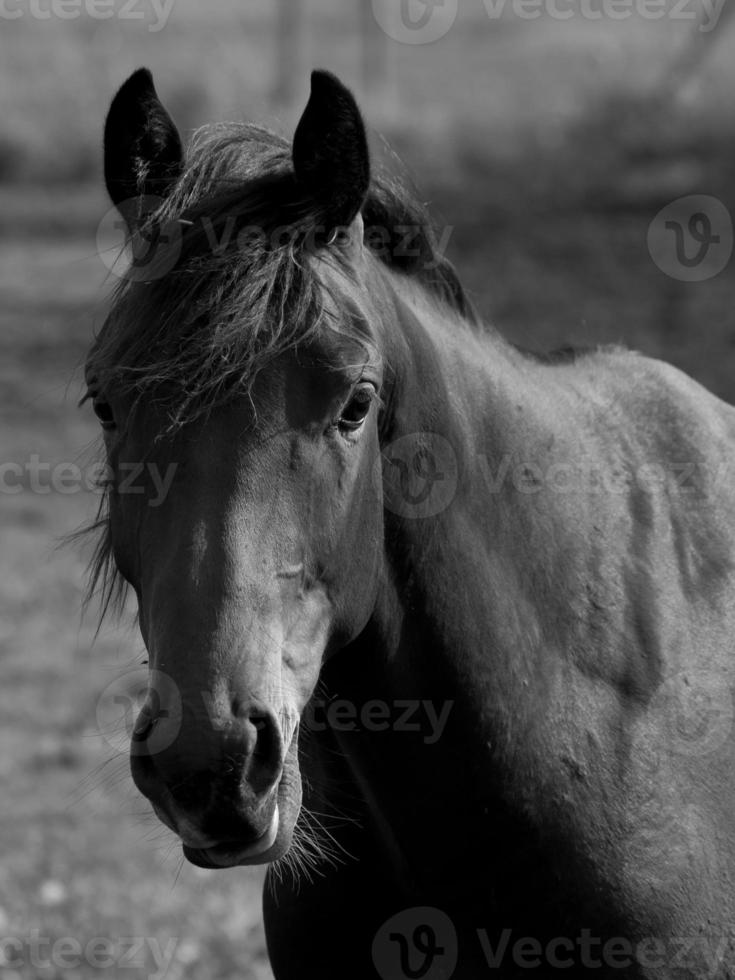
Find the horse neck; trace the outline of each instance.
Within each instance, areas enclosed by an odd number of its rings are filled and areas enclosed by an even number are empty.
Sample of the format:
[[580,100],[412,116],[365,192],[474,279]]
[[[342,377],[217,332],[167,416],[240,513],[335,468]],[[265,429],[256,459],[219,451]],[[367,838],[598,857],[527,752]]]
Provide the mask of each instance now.
[[[450,448],[457,464],[456,490],[438,513],[414,519],[386,510],[386,558],[389,571],[376,614],[388,661],[413,674],[417,649],[423,650],[421,669],[445,685],[448,674],[459,675],[481,650],[484,664],[497,677],[498,667],[518,676],[517,650],[529,647],[524,631],[533,629],[534,615],[525,618],[520,606],[529,598],[513,583],[523,565],[519,550],[548,532],[529,498],[506,480],[497,481],[509,461],[547,459],[552,443],[557,449],[572,416],[548,387],[548,375],[489,328],[477,328],[435,302],[422,287],[395,275],[391,279],[396,316],[393,338],[386,338],[394,380],[388,444],[422,433],[438,434]],[[547,557],[528,553],[523,560],[539,568]]]

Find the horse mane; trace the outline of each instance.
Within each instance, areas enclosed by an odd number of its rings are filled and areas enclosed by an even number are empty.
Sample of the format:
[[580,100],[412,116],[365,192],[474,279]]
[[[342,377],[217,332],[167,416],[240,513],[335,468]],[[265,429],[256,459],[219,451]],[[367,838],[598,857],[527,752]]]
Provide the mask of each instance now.
[[[254,124],[215,124],[195,132],[182,173],[163,201],[152,212],[143,233],[168,235],[157,240],[154,259],[142,278],[122,277],[113,294],[110,312],[89,353],[87,368],[91,388],[122,391],[137,401],[146,393],[168,408],[171,431],[224,401],[234,391],[247,391],[254,377],[270,358],[309,341],[327,324],[342,332],[314,258],[344,264],[343,249],[320,238],[315,203],[305,199],[293,173],[290,142]],[[362,209],[365,243],[386,267],[416,278],[439,304],[476,325],[480,322],[449,261],[440,253],[433,227],[423,206],[394,177],[375,175]],[[126,588],[113,559],[106,486],[95,522],[78,534],[99,534],[90,564],[87,599],[101,593],[101,622],[109,608],[122,609]],[[402,248],[408,230],[411,236],[411,249]]]

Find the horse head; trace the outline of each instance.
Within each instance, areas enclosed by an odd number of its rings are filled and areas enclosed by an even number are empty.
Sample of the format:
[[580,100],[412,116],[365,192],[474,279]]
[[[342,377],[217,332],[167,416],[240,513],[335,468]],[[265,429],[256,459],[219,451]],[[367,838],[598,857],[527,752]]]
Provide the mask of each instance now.
[[375,605],[382,573],[383,523],[380,478],[376,479],[384,366],[378,334],[387,315],[385,294],[365,288],[376,267],[364,244],[361,211],[371,179],[364,126],[352,96],[332,75],[318,71],[292,145],[254,127],[214,132],[184,157],[174,123],[159,101],[148,71],[139,70],[124,84],[112,103],[105,127],[105,173],[108,192],[125,221],[138,258],[120,284],[112,310],[87,360],[88,393],[102,427],[111,473],[98,571],[106,567],[130,585],[137,595],[140,629],[149,654],[150,686],[132,737],[132,776],[163,822],[181,836],[188,859],[206,868],[278,860],[289,848],[301,801],[298,749],[299,719],[317,684],[322,663],[363,630]]

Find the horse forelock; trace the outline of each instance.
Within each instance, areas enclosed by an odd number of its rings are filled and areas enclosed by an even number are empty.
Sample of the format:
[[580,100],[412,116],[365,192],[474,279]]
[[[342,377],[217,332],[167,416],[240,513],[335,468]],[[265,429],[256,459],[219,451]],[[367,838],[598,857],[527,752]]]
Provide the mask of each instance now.
[[[167,235],[168,245],[159,246],[144,282],[123,278],[114,293],[112,307],[88,360],[98,383],[137,397],[155,390],[171,402],[171,426],[179,426],[238,392],[247,392],[257,374],[273,357],[313,340],[326,328],[360,338],[366,316],[354,313],[362,305],[353,288],[348,290],[347,303],[329,292],[335,281],[328,268],[341,268],[343,283],[350,280],[350,249],[319,239],[317,206],[305,198],[293,174],[290,143],[267,130],[251,125],[226,124],[206,127],[194,135],[184,171],[168,195],[151,216],[149,224]],[[449,262],[439,253],[432,228],[422,207],[397,183],[380,175],[375,177],[362,211],[367,249],[385,265],[416,278],[435,301],[474,321],[475,315]],[[409,233],[413,248],[401,248]]]

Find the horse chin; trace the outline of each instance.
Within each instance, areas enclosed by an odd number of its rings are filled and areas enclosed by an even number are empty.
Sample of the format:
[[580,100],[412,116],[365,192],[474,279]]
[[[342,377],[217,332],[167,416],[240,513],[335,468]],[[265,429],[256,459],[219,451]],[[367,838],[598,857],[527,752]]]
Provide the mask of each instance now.
[[189,862],[201,868],[216,869],[272,863],[283,858],[291,846],[295,826],[301,806],[301,782],[297,759],[297,745],[294,737],[287,753],[284,769],[278,789],[277,800],[269,828],[256,840],[240,845],[236,842],[229,841],[202,848],[183,845],[183,853]]
[[242,865],[254,865],[276,860],[282,856],[280,842],[282,835],[279,807],[276,805],[270,826],[262,836],[248,844],[240,845],[230,841],[203,848],[194,848],[184,845],[183,850],[184,856],[193,864],[201,868],[214,869],[222,869]]

